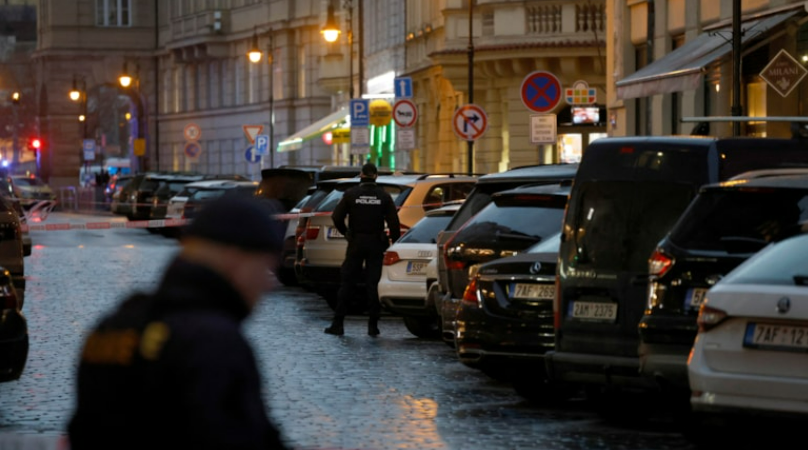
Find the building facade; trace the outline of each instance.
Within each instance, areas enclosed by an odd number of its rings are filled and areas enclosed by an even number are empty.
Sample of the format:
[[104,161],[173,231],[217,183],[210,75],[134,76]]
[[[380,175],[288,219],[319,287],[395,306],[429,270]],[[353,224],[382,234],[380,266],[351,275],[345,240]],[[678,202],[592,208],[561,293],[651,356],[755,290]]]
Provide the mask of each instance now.
[[[788,137],[792,134],[791,123],[759,120],[753,118],[805,116],[806,80],[800,77],[808,60],[808,12],[806,2],[789,0],[739,0],[740,9],[736,11],[734,0],[609,0],[607,15],[613,19],[608,22],[608,82],[609,134],[618,135],[702,134],[721,136],[741,135],[754,136]],[[733,53],[733,24],[738,22],[740,51],[736,59]],[[750,117],[736,126],[721,117],[734,116]]]

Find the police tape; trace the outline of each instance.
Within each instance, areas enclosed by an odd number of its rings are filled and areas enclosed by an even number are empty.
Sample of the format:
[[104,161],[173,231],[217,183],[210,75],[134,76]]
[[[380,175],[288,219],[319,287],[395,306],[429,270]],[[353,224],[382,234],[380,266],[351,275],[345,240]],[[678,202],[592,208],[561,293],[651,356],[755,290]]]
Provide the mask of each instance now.
[[192,222],[188,219],[162,219],[160,220],[120,221],[112,221],[72,223],[26,224],[21,225],[22,231],[55,231],[78,230],[126,229],[133,228],[137,229],[152,228],[177,227],[186,225]]

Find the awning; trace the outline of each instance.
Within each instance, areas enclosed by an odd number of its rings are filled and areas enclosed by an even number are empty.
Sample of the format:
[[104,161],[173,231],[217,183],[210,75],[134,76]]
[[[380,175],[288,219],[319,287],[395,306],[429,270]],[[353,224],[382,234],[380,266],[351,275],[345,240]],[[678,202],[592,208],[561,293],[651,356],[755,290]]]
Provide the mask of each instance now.
[[284,152],[298,150],[302,147],[303,142],[319,136],[329,130],[336,128],[341,124],[350,125],[350,118],[348,108],[343,108],[332,113],[296,132],[280,142],[277,147],[277,152]]
[[[616,83],[618,99],[634,98],[695,89],[699,87],[707,66],[732,52],[732,25],[705,32],[668,54]],[[802,11],[800,7],[764,17],[754,18],[742,22],[742,45],[752,41]]]

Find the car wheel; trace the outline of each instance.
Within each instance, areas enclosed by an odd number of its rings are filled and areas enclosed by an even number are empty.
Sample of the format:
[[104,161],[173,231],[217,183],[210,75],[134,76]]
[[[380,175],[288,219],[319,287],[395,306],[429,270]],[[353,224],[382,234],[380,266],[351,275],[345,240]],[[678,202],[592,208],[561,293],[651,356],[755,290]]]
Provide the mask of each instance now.
[[431,339],[440,338],[441,336],[441,328],[437,319],[433,317],[423,317],[403,316],[403,319],[405,326],[410,333],[419,338]]
[[298,286],[297,278],[293,269],[291,268],[280,267],[278,270],[277,275],[278,280],[285,286]]

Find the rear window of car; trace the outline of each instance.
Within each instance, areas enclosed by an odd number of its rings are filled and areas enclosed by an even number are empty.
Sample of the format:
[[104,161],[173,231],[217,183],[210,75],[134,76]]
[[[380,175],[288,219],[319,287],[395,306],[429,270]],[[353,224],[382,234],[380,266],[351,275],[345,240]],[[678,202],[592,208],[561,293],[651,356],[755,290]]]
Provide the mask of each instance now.
[[500,197],[485,207],[466,224],[453,238],[453,242],[476,243],[482,243],[492,240],[506,240],[529,241],[529,246],[560,232],[566,201],[566,197],[554,196],[539,196],[526,194],[515,196]]
[[522,181],[518,182],[506,182],[477,184],[466,198],[463,204],[454,216],[447,229],[452,230],[456,230],[469,220],[473,216],[490,203],[491,197],[494,193],[521,186],[528,183]]
[[771,242],[781,240],[800,231],[800,223],[808,220],[808,191],[800,189],[746,188],[742,189],[707,189],[699,194],[671,232],[670,239],[675,245],[692,250],[717,251],[729,253],[743,253],[754,252]]
[[199,189],[191,194],[189,199],[200,201],[198,200],[205,200],[217,198],[224,194],[225,189]]
[[[330,212],[334,210],[343,196],[345,191],[341,187],[330,192],[314,210],[318,212]],[[411,189],[407,186],[379,184],[386,192],[390,194],[396,206],[400,207]],[[356,185],[350,185],[345,190]]]
[[801,234],[767,248],[735,269],[718,283],[723,284],[764,284],[775,285],[804,286],[808,285],[808,270],[805,265],[805,256],[808,252],[808,234]]
[[453,217],[449,215],[435,215],[425,217],[420,220],[401,237],[397,242],[404,243],[437,243],[437,234],[445,228]]
[[688,183],[641,181],[591,181],[578,184],[577,203],[570,205],[565,227],[570,231],[571,245],[566,245],[561,258],[578,267],[593,270],[600,269],[612,271],[647,271],[647,261],[655,246],[670,230],[695,195],[695,188]]

